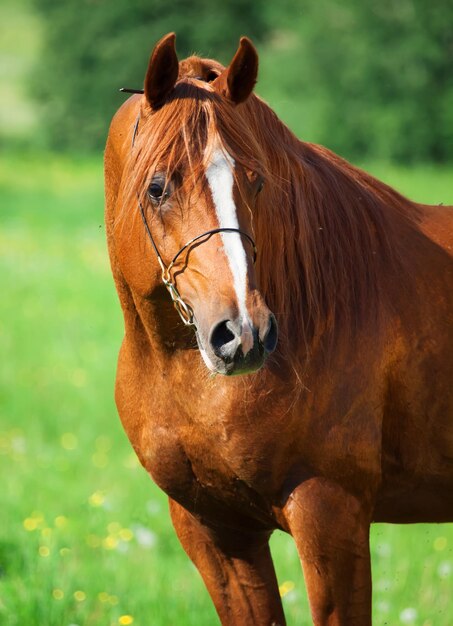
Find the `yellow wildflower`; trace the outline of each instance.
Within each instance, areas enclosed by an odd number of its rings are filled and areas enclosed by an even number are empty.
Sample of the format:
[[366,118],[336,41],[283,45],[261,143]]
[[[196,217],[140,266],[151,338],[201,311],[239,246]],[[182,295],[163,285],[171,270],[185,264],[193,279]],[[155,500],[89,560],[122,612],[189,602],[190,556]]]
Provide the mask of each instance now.
[[86,593],[80,590],[76,590],[73,595],[76,601],[81,602],[85,600],[86,598]]
[[36,530],[38,526],[39,521],[33,518],[27,518],[23,521],[23,525],[26,530],[30,532]]
[[125,542],[131,541],[134,535],[132,531],[130,529],[126,528],[122,528],[118,533],[119,537],[122,541],[127,541]]
[[433,546],[435,551],[443,551],[446,547],[448,542],[446,537],[440,536],[435,539]]
[[293,581],[285,581],[285,582],[281,584],[279,588],[281,598],[282,597],[286,595],[295,588],[295,585]]
[[106,592],[100,592],[98,595],[98,600],[99,598],[100,602],[104,603],[108,602],[110,597],[108,593]]
[[67,432],[63,434],[60,439],[61,445],[65,450],[73,450],[77,447],[78,443],[78,438],[72,433]]
[[92,494],[91,495],[88,500],[89,504],[94,507],[102,506],[105,500],[105,493],[101,491],[97,491]]
[[42,513],[38,511],[33,511],[32,514],[23,521],[23,526],[27,531],[31,531],[35,530],[41,526],[44,522],[44,517]]
[[115,536],[109,535],[102,542],[105,549],[112,550],[116,548],[118,544],[118,540]]
[[60,515],[56,517],[54,521],[55,527],[60,528],[62,528],[66,526],[68,521],[67,517],[64,516],[64,515]]

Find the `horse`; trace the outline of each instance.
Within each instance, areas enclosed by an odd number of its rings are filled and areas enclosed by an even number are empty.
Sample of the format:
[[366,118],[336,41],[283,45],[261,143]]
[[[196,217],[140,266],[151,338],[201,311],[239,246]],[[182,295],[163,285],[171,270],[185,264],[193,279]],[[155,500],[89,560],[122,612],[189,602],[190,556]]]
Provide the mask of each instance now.
[[223,626],[284,626],[285,620],[268,541],[275,528],[292,534],[300,557],[314,625],[370,625],[371,621],[370,524],[453,521],[453,258],[453,214],[451,207],[419,205],[323,147],[300,141],[254,91],[259,57],[250,39],[243,37],[229,66],[193,55],[179,63],[172,32],[157,43],[151,55],[143,89],[129,97],[112,119],[105,154],[106,228],[111,267],[124,316],[125,332],[118,359],[115,399],[122,424],[143,467],[168,496],[171,519],[182,546],[202,576]]

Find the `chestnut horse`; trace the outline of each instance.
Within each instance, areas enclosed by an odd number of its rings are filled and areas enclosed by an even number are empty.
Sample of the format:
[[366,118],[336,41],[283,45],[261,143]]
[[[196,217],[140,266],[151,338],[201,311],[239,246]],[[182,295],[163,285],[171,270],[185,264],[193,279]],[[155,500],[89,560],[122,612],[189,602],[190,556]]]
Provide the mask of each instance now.
[[371,588],[369,530],[371,522],[441,522],[453,520],[453,259],[453,212],[445,207],[418,205],[321,146],[300,142],[263,101],[253,94],[259,61],[252,43],[244,37],[229,67],[195,56],[178,63],[173,33],[155,45],[145,79],[144,91],[129,98],[113,118],[105,153],[106,219],[111,265],[125,319],[125,337],[120,350],[115,397],[124,428],[143,466],[169,497],[171,517],[181,544],[200,572],[224,626],[284,625],[285,621],[268,542],[276,527],[293,535],[302,564],[314,624],[368,625],[371,621]]

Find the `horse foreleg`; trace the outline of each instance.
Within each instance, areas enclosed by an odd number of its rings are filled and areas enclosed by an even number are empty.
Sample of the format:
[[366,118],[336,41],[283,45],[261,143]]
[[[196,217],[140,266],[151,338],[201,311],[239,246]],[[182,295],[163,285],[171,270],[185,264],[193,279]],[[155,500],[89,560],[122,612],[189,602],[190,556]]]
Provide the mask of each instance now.
[[321,478],[312,478],[299,485],[290,496],[284,508],[284,513],[289,529],[295,540],[302,564],[313,621],[316,626],[367,626],[371,624],[371,574],[369,548],[369,535],[370,517],[365,504],[338,485]]
[[285,621],[276,578],[268,543],[269,533],[244,533],[233,530],[213,530],[200,522],[186,510],[174,501],[170,499],[170,512],[177,535],[184,549],[199,570],[212,599],[223,626],[285,626]]

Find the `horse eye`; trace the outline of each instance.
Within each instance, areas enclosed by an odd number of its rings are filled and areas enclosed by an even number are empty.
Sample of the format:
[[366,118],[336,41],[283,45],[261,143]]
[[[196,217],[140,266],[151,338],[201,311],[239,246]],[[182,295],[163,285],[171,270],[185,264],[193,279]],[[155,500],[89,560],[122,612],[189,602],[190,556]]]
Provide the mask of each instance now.
[[147,193],[149,197],[152,201],[159,202],[168,195],[164,190],[162,183],[158,182],[152,182],[148,188]]
[[258,184],[257,189],[257,194],[261,192],[264,186],[264,180],[265,179],[261,178]]

